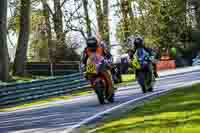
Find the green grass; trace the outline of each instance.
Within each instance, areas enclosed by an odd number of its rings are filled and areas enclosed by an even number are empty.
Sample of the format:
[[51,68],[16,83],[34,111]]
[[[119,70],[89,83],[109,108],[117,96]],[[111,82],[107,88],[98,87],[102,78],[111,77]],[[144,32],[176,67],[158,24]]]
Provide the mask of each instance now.
[[47,76],[27,76],[23,77],[17,76],[13,76],[8,80],[10,81],[5,82],[1,82],[0,80],[0,85],[3,84],[8,84],[19,83],[23,83],[30,82],[36,80],[41,80],[50,78]]
[[125,82],[130,82],[135,80],[135,75],[133,74],[124,74],[126,75],[122,75],[122,81]]
[[200,133],[200,84],[187,88],[179,89],[173,92],[155,99],[150,102],[145,103],[144,106],[137,107],[136,109],[133,109],[129,112],[117,118],[113,118],[109,120],[104,121],[105,124],[100,123],[97,127],[94,132],[97,133]]
[[11,82],[15,82],[19,83],[20,82],[21,83],[26,82],[30,82],[34,80],[48,79],[48,77],[42,76],[27,76],[25,77],[13,76]]
[[134,83],[135,79],[135,75],[133,74],[125,74],[123,75],[122,76],[122,83],[115,84],[115,86],[116,88],[130,85]]

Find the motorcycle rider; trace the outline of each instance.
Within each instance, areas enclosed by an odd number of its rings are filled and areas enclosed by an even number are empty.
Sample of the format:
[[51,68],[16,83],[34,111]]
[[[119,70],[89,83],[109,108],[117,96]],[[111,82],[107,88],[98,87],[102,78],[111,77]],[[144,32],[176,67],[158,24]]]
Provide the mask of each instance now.
[[[113,79],[112,82],[113,85],[115,83],[113,81],[115,77],[115,75],[113,63],[113,57],[110,51],[110,49],[108,45],[104,42],[102,41],[100,46],[103,48],[103,55],[107,64],[108,64],[108,70],[109,68],[108,74],[109,72],[110,79]],[[112,87],[116,90],[118,88]]]
[[113,84],[111,72],[110,74],[110,65],[108,60],[106,60],[106,58],[107,54],[105,54],[106,52],[105,48],[107,48],[101,44],[103,43],[97,41],[96,37],[91,37],[93,36],[89,37],[88,36],[87,43],[86,41],[87,45],[87,46],[83,52],[82,61],[83,66],[81,66],[85,68],[86,64],[87,66],[87,61],[88,57],[89,57],[94,53],[99,56],[103,56],[104,57],[104,61],[101,63],[107,67],[105,67],[106,69],[100,72],[104,75],[104,76],[108,86],[107,85],[109,93],[110,94],[112,94],[113,89],[115,89]]
[[[153,59],[150,53],[146,47],[144,46],[144,42],[143,38],[139,37],[136,37],[134,41],[135,53],[133,58],[135,58],[136,55],[138,57],[141,68],[140,69],[136,69],[136,77],[138,77],[138,73],[141,71],[145,71],[149,73],[148,74],[147,76],[150,78],[150,82],[152,82],[153,79],[152,78],[153,74],[152,76],[153,72]],[[149,91],[152,91],[153,89],[154,88],[150,88]]]
[[113,57],[110,51],[110,49],[106,43],[102,41],[100,45],[100,46],[103,50],[103,55],[105,59],[108,64],[112,65],[113,61]]
[[133,59],[133,57],[135,53],[139,46],[140,48],[140,46],[147,52],[148,52],[150,57],[154,59],[153,60],[155,61],[151,62],[153,66],[153,73],[156,78],[158,78],[159,77],[156,69],[156,65],[155,58],[157,53],[151,48],[148,48],[144,46],[144,41],[141,37],[137,37],[135,38],[133,44],[134,42],[134,49],[130,49],[128,50],[129,60]]

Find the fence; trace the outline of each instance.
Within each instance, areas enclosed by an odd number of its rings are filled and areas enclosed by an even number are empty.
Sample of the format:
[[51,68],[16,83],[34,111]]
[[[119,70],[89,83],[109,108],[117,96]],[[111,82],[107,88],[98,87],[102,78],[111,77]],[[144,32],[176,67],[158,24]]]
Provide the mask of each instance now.
[[72,74],[73,73],[77,73],[79,70],[79,61],[71,61],[69,62],[63,62],[59,63],[51,64],[47,62],[28,62],[26,66],[26,72],[32,75],[47,76],[53,75],[55,76]]
[[88,89],[89,87],[89,82],[84,79],[82,74],[80,73],[75,73],[77,74],[73,74],[65,76],[59,77],[51,78],[47,80],[41,80],[24,83],[16,83],[12,84],[0,85],[0,107],[5,107],[15,105],[40,99],[44,99],[49,97],[53,97],[63,95],[67,93],[71,92],[75,90],[84,89]]

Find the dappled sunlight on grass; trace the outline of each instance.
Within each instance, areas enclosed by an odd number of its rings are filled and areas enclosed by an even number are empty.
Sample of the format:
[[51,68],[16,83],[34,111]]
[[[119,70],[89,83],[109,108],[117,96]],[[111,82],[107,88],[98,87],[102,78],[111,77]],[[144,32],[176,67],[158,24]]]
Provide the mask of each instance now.
[[113,120],[107,120],[105,125],[101,125],[101,127],[96,128],[95,133],[132,133],[188,133],[199,133],[200,131],[200,85],[196,85],[192,87],[180,89],[169,94],[158,98],[148,103],[141,107],[138,107],[127,114],[124,114],[121,118],[117,118]]
[[122,76],[122,81],[124,82],[128,82],[136,80],[135,79],[135,75],[133,74],[125,74],[123,75]]
[[30,76],[22,77],[16,76],[12,76],[12,80],[7,83],[19,83],[30,82],[36,80],[48,79],[50,77],[46,76]]
[[122,77],[122,83],[118,83],[114,85],[117,87],[121,87],[130,85],[134,83],[135,79],[135,75],[131,74],[123,74]]

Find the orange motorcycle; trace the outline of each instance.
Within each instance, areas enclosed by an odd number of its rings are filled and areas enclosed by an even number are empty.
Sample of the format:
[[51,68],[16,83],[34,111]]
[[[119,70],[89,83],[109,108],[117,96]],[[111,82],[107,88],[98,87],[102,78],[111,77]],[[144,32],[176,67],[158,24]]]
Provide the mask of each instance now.
[[114,89],[109,87],[109,82],[108,84],[105,72],[106,73],[108,69],[106,63],[104,63],[104,58],[102,56],[98,56],[95,54],[88,58],[86,67],[86,71],[85,75],[87,79],[91,82],[92,87],[94,90],[100,103],[100,104],[104,104],[106,99],[109,103],[113,103],[114,101]]

